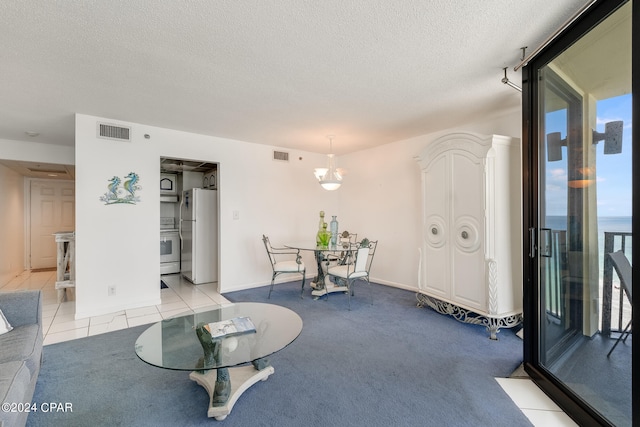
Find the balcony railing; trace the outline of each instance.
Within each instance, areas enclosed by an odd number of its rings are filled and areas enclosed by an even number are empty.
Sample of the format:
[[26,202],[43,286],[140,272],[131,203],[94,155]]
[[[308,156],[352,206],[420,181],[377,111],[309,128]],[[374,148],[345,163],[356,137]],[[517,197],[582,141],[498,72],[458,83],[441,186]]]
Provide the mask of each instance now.
[[559,323],[564,316],[565,306],[565,281],[567,260],[566,237],[566,231],[562,230],[550,230],[551,241],[550,256],[541,258],[541,262],[546,264],[543,269],[545,276],[542,278],[545,286],[545,307],[548,320]]
[[[601,333],[605,336],[610,336],[612,332],[621,332],[630,318],[631,308],[629,301],[626,298],[622,286],[614,287],[614,281],[613,266],[608,256],[604,256],[602,291],[602,324]],[[620,250],[626,254],[632,242],[632,233],[626,232],[604,232],[604,255]]]

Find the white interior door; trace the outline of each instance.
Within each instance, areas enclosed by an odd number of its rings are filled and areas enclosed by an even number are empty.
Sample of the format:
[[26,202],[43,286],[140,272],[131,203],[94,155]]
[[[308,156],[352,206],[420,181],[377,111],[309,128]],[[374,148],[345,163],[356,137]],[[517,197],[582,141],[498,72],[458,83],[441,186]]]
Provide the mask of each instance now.
[[64,231],[75,231],[75,183],[71,181],[56,181],[32,180],[30,188],[31,197],[30,202],[30,269],[56,268],[56,247],[54,233]]

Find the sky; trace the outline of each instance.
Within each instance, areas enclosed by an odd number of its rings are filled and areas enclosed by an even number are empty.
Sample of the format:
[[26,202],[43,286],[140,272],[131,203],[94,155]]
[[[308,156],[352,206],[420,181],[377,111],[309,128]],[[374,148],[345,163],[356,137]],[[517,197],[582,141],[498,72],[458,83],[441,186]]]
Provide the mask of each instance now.
[[[596,166],[597,208],[599,217],[632,216],[632,142],[631,133],[632,125],[631,118],[632,114],[631,93],[597,102],[597,132],[605,133],[605,123],[612,121],[623,120],[622,153],[604,155],[604,141],[598,142],[596,149]],[[562,147],[562,161],[546,162],[546,204],[548,216],[567,216],[567,148]],[[545,134],[553,132],[561,132],[561,139],[566,138],[566,110],[559,110],[547,114]]]

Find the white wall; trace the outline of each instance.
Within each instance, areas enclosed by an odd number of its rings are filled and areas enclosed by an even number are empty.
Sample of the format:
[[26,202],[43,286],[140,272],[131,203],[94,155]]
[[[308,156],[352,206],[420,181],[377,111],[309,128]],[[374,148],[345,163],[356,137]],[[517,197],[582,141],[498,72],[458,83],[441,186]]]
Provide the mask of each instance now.
[[0,164],[0,235],[3,243],[0,247],[0,287],[4,285],[24,270],[24,242],[25,238],[24,227],[24,181],[23,177],[12,170]]
[[[271,271],[261,239],[262,234],[268,234],[275,245],[302,238],[315,239],[319,210],[331,212],[338,203],[339,193],[329,193],[321,189],[313,175],[313,169],[326,163],[325,155],[290,150],[290,163],[272,161],[273,147],[82,115],[76,115],[76,243],[77,247],[76,280],[76,318],[159,303],[159,226],[160,208],[159,195],[160,157],[192,159],[219,163],[220,246],[219,267],[220,291],[225,292],[262,285],[270,281]],[[114,176],[123,177],[131,171],[140,175],[140,203],[133,205],[105,205],[98,199],[107,189],[108,179]],[[132,142],[123,142],[96,138],[96,125],[98,121],[132,127]],[[109,285],[116,285],[116,296],[107,296]],[[304,259],[310,267],[314,264],[310,253]],[[239,211],[240,220],[233,220],[233,213]],[[309,276],[316,270],[311,268]]]

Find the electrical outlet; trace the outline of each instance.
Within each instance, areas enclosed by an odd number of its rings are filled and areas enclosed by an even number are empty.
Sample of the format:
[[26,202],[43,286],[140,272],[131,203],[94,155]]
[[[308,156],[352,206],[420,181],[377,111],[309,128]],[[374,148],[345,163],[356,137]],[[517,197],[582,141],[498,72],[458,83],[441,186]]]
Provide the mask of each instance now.
[[109,285],[108,288],[108,296],[115,296],[116,294],[116,286],[114,285]]
[[238,210],[234,210],[233,213],[233,219],[235,220],[239,220],[240,218],[240,214]]

